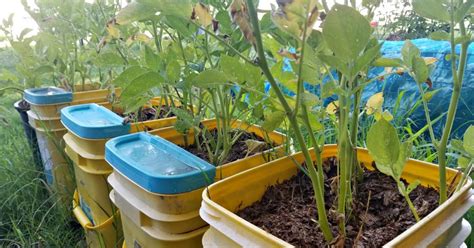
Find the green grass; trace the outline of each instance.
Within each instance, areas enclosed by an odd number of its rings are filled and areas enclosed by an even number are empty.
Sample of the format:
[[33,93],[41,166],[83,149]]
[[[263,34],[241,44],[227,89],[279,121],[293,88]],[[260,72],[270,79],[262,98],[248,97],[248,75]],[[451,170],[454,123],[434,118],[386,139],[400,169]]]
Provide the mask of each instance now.
[[13,98],[9,97],[1,99],[0,104],[11,110],[4,115],[8,118],[9,124],[0,128],[0,176],[0,211],[0,247],[84,247],[83,232],[80,226],[72,219],[70,209],[65,210],[61,208],[55,194],[50,194],[51,190],[43,178],[43,174],[35,168],[31,151],[24,134],[19,116],[12,107]]

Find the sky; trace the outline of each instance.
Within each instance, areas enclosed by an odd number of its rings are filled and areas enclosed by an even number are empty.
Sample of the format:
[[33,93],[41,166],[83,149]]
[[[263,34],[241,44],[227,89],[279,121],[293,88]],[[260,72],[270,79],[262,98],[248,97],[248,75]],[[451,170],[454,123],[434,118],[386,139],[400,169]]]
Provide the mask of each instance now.
[[[38,28],[35,22],[31,18],[24,10],[20,0],[0,0],[0,21],[7,19],[11,13],[14,13],[13,19],[14,27],[13,33],[17,35],[20,34],[22,30],[26,28],[30,28],[34,30]],[[28,2],[33,2],[30,0],[28,0]]]

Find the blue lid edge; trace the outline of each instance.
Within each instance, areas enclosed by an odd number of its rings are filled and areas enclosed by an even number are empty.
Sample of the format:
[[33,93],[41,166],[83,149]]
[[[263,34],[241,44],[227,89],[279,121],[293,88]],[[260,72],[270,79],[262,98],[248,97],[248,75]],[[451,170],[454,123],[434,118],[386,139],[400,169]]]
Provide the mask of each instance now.
[[[110,165],[129,179],[139,185],[146,190],[150,192],[162,194],[175,194],[189,192],[212,184],[214,181],[216,170],[214,166],[171,142],[158,136],[151,135],[144,132],[137,133],[126,135],[109,140],[106,144],[105,154],[105,158]],[[165,145],[166,147],[192,161],[192,166],[198,170],[198,172],[191,172],[178,175],[167,176],[155,175],[139,170],[134,162],[120,156],[117,151],[116,145],[127,140],[135,139],[139,138],[153,143]],[[203,164],[204,168],[194,166]],[[200,174],[202,176],[196,176]]]
[[106,113],[111,117],[122,122],[124,119],[117,115],[108,109],[104,107],[94,103],[86,104],[65,107],[61,109],[61,120],[64,126],[69,130],[78,136],[82,138],[89,139],[104,139],[111,138],[128,134],[131,127],[129,123],[125,125],[122,124],[118,125],[88,126],[85,126],[75,122],[73,117],[71,111],[82,108],[96,108],[100,109]]
[[[24,99],[31,104],[40,105],[56,104],[63,103],[68,103],[73,101],[73,96],[72,92],[64,90],[64,89],[56,87],[45,87],[41,88],[33,88],[25,89],[24,92]],[[63,92],[63,93],[51,95],[47,95],[39,94],[35,93],[35,91],[38,91],[43,89],[52,89]]]

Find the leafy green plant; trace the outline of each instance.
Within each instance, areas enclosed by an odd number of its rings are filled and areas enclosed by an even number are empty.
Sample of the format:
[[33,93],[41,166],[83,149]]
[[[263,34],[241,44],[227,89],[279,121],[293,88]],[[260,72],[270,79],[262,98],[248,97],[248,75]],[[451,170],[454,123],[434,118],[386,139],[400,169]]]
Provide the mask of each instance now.
[[[403,0],[395,3],[392,7],[398,10],[394,13],[389,13],[380,18],[380,22],[384,24],[380,28],[379,32],[381,37],[388,40],[402,40],[423,38],[427,38],[432,32],[441,30],[449,32],[449,25],[445,23],[433,20],[427,20],[414,11],[410,0]],[[394,3],[386,3],[390,5]]]
[[[237,85],[250,101],[250,105],[262,102],[264,107],[255,107],[252,112],[254,118],[263,120],[262,127],[270,131],[282,126],[290,129],[306,163],[302,168],[311,179],[318,213],[318,226],[328,243],[343,242],[346,236],[345,223],[351,212],[352,194],[353,187],[362,172],[357,156],[356,147],[359,142],[359,120],[362,108],[361,96],[365,87],[383,77],[398,71],[388,71],[376,78],[368,78],[368,71],[372,66],[399,67],[411,74],[421,87],[429,75],[429,65],[433,61],[423,59],[415,47],[408,42],[402,53],[402,59],[381,58],[380,51],[381,45],[375,37],[367,18],[352,7],[337,4],[327,12],[321,31],[312,28],[320,21],[320,10],[327,8],[327,4],[320,5],[317,0],[300,0],[278,1],[278,7],[259,18],[255,0],[237,0],[206,4],[189,0],[183,0],[175,3],[167,0],[153,1],[137,0],[121,11],[117,17],[119,21],[132,21],[158,18],[180,35],[189,32],[188,27],[195,27],[194,32],[201,33],[206,38],[196,47],[202,52],[195,63],[188,61],[184,52],[174,58],[184,58],[180,76],[187,87],[180,90],[196,93],[199,100],[209,96],[210,101],[201,101],[216,117],[226,121],[231,120],[232,106],[237,102],[222,95],[228,92],[229,87]],[[325,125],[329,121],[337,127],[330,132],[337,134],[338,150],[338,191],[337,202],[326,204],[324,196],[324,180],[322,154],[326,138]],[[389,156],[389,160],[377,158],[383,171],[393,177],[397,183],[401,194],[405,197],[417,220],[417,214],[408,196],[417,183],[406,186],[401,182],[401,172],[410,152],[408,148],[413,139],[402,144],[391,128],[387,142],[395,146],[398,152],[382,151]],[[374,133],[381,125],[390,126],[387,121],[392,118],[391,114],[381,109],[380,99],[383,95],[377,95],[366,107],[366,113],[373,113],[378,121],[374,126]],[[338,217],[339,233],[336,239],[328,219],[326,205],[331,205]],[[320,88],[320,95],[313,95],[305,89],[304,82]],[[338,100],[326,108],[321,100],[335,94]],[[257,67],[263,76],[250,81],[248,71],[256,71]],[[272,86],[267,94],[261,89],[265,79]],[[293,71],[282,71],[284,60],[288,60]],[[424,106],[434,92],[423,93]],[[232,28],[230,21],[224,12],[228,8],[232,21],[238,29]],[[179,48],[186,43],[180,38],[178,44]],[[192,32],[188,37],[200,41]],[[190,67],[191,64],[200,64],[200,68]],[[192,126],[192,119],[188,117],[187,123]],[[432,132],[431,126],[427,126],[422,132],[428,129]],[[328,82],[323,83],[324,78],[329,78]],[[355,1],[351,1],[351,5],[355,6]],[[210,149],[218,149],[216,145]],[[393,148],[387,145],[385,149]]]
[[401,143],[398,137],[396,129],[392,126],[384,119],[382,118],[370,128],[367,138],[367,147],[372,157],[376,163],[377,169],[381,172],[392,177],[397,183],[398,188],[400,192],[405,198],[416,220],[419,222],[420,218],[412,202],[409,197],[410,192],[414,190],[420,183],[420,180],[415,180],[407,186],[401,181],[401,176],[407,160],[411,155],[412,145],[409,141]]
[[[446,153],[457,108],[464,79],[464,71],[466,66],[468,45],[471,43],[471,34],[466,28],[466,22],[470,22],[470,14],[469,10],[474,3],[471,1],[452,1],[414,0],[413,7],[417,13],[425,18],[443,23],[449,24],[450,32],[448,33],[442,30],[436,31],[430,35],[433,39],[450,41],[451,55],[450,57],[453,80],[453,91],[447,113],[446,122],[440,140],[436,138],[430,126],[430,131],[431,139],[438,153],[440,192],[440,204],[446,201],[449,192],[448,191],[446,175],[447,159]],[[420,83],[419,77],[423,78],[427,73],[426,67],[415,61],[420,60],[415,57],[411,60],[415,63],[408,64],[414,72],[416,81]],[[405,49],[405,53],[410,57],[414,50],[416,54],[416,49]],[[425,107],[426,118],[429,125],[431,121],[427,107]],[[456,55],[456,45],[460,44],[460,56]],[[423,95],[423,90],[420,86],[420,90]],[[426,106],[426,100],[423,100],[424,105]],[[459,27],[459,31],[454,30]]]
[[[140,15],[139,21],[152,24],[157,53],[150,49],[146,50],[145,59],[148,63],[147,57],[156,57],[159,65],[155,67],[153,74],[145,74],[152,69],[149,63],[138,68],[131,67],[126,70],[117,78],[116,83],[122,86],[122,82],[127,83],[124,92],[126,99],[133,99],[135,104],[137,98],[149,98],[140,91],[156,88],[160,88],[160,95],[177,99],[182,102],[184,106],[190,106],[190,111],[172,106],[173,113],[179,118],[175,125],[177,130],[186,135],[189,131],[193,129],[195,144],[199,150],[207,152],[210,162],[216,165],[222,164],[226,159],[232,147],[243,133],[239,128],[235,128],[234,121],[239,120],[246,121],[250,115],[251,111],[258,107],[262,108],[257,97],[248,97],[248,92],[255,91],[255,82],[263,86],[263,81],[259,69],[249,60],[242,62],[237,58],[230,56],[236,53],[241,54],[240,50],[220,42],[224,39],[214,32],[214,28],[230,38],[231,42],[239,43],[242,36],[231,25],[230,19],[226,12],[230,3],[222,2],[217,2],[212,5],[213,11],[217,12],[216,18],[219,22],[213,20],[209,6],[200,3],[194,4],[189,1],[180,2],[182,8],[191,10],[188,16],[176,15],[175,6],[156,4],[142,1],[138,1],[129,5],[119,12],[116,19],[119,24],[133,23]],[[204,117],[216,118],[216,135],[212,135],[210,131],[200,125]],[[164,49],[159,48],[164,43],[162,33],[166,33],[169,41]],[[161,14],[157,16],[149,9],[161,10]],[[131,73],[135,73],[135,79],[131,78]],[[242,50],[249,49],[247,45]]]

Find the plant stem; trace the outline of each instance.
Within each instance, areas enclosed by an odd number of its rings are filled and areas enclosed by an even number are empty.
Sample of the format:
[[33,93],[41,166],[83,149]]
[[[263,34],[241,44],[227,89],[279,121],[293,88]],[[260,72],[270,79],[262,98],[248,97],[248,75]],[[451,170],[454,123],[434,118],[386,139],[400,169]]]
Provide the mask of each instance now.
[[[285,111],[285,113],[293,129],[298,143],[300,144],[301,150],[305,158],[306,163],[308,167],[312,167],[313,163],[310,154],[298,125],[296,118],[292,114],[292,110],[285,98],[269,69],[264,52],[258,18],[256,10],[252,0],[246,0],[248,10],[256,41],[256,48],[259,59],[259,64],[263,72],[269,81]],[[321,189],[319,182],[312,180],[317,177],[311,177],[317,206],[319,224],[321,231],[322,231],[326,241],[329,242],[333,240],[333,237],[327,217],[325,206],[324,196],[322,193],[324,189]]]
[[223,39],[212,32],[206,29],[202,29],[199,25],[192,21],[189,22],[191,23],[205,32],[211,36],[219,41],[243,59],[248,63],[255,65],[255,63],[249,59],[239,51],[237,49],[230,45]]
[[[464,69],[466,65],[467,53],[467,49],[470,42],[466,42],[461,45],[461,52],[458,69],[456,69],[456,56],[454,30],[455,25],[454,20],[454,14],[451,10],[451,21],[450,26],[451,38],[450,42],[451,46],[451,65],[453,80],[453,92],[451,96],[446,123],[445,127],[443,131],[438,150],[439,174],[440,194],[439,205],[445,202],[447,198],[446,165],[446,158],[447,144],[451,133],[458,104],[463,81]],[[465,30],[463,21],[460,21],[460,27],[461,35],[465,35]]]
[[409,207],[413,215],[417,222],[421,221],[420,220],[420,218],[415,207],[414,207],[413,203],[409,197],[409,194],[408,194],[404,185],[400,185],[404,183],[400,181],[398,181],[398,185],[400,193],[401,192],[405,199],[408,204]]
[[417,85],[421,95],[421,101],[422,101],[425,114],[425,118],[426,118],[429,130],[430,137],[432,141],[435,148],[436,149],[437,149],[438,143],[434,134],[434,131],[433,131],[431,118],[429,112],[428,104],[425,98],[424,97],[424,93],[425,95],[422,85],[419,83],[417,83]]

